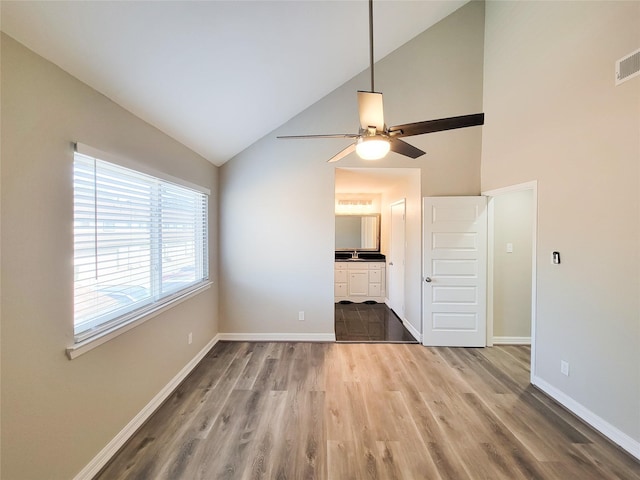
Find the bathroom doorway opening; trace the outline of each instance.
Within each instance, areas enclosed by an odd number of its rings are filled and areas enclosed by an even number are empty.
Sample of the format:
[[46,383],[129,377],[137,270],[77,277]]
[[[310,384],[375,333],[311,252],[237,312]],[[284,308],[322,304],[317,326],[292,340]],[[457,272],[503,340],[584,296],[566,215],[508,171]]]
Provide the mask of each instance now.
[[[336,244],[335,275],[334,279],[335,327],[337,341],[369,341],[416,342],[421,340],[421,283],[420,261],[421,257],[421,174],[419,168],[335,168],[335,218],[345,215],[377,215],[379,219],[378,246],[375,251],[344,248],[344,235]],[[400,234],[398,229],[402,229],[402,239],[398,240]],[[401,204],[404,212],[399,216]],[[394,224],[397,232],[392,233]]]
[[530,372],[531,378],[535,378],[536,337],[537,229],[537,181],[533,181],[483,192],[488,198],[488,256],[487,275],[488,279],[487,300],[487,345],[502,344],[518,344],[531,345]]

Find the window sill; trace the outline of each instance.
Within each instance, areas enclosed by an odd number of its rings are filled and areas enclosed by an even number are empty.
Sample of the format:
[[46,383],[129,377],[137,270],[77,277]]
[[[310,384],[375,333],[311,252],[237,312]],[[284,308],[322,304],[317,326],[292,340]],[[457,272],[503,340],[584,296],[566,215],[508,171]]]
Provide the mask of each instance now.
[[160,305],[155,309],[144,313],[127,321],[102,332],[85,340],[81,341],[66,349],[66,354],[70,361],[84,354],[118,336],[136,327],[192,297],[210,288],[213,282],[209,281],[167,302]]

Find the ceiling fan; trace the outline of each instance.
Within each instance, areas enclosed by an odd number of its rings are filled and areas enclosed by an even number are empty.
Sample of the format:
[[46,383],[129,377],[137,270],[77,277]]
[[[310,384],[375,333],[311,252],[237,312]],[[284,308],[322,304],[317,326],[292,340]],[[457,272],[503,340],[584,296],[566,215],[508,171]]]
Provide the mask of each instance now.
[[384,121],[382,93],[374,91],[373,23],[373,0],[369,0],[369,32],[371,91],[358,91],[358,104],[360,124],[359,132],[354,134],[303,135],[285,136],[277,136],[281,139],[354,138],[354,142],[327,161],[336,162],[354,151],[362,158],[366,160],[375,160],[385,157],[389,150],[414,159],[426,154],[422,150],[399,139],[405,137],[475,126],[484,125],[484,113],[473,114],[425,121],[387,127]]

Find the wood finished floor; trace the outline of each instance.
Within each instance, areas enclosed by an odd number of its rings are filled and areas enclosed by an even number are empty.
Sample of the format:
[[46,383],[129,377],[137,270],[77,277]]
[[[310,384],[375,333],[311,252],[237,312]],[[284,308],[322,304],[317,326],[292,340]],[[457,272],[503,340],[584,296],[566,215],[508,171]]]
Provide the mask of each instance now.
[[219,342],[201,363],[101,472],[97,479],[297,479],[440,479],[444,480],[485,479],[640,480],[640,464],[529,384],[529,347],[502,346],[484,349],[427,348],[413,344],[251,343]]

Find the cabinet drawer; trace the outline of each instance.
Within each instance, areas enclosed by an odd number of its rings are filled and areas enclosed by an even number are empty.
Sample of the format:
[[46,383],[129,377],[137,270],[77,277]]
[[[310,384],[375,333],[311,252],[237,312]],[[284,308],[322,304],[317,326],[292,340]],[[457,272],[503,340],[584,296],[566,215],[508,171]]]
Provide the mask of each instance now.
[[353,261],[351,262],[345,262],[348,266],[349,271],[350,270],[366,270],[370,267],[368,267],[368,262],[357,261]]
[[372,283],[381,283],[382,275],[382,270],[377,269],[379,270],[369,270],[369,282]]
[[379,283],[370,283],[369,286],[369,296],[373,297],[377,297],[381,296],[381,284]]
[[348,273],[347,270],[340,270],[336,269],[334,272],[334,282],[337,283],[346,283],[347,281],[347,277]]
[[369,263],[369,269],[372,270],[380,270],[384,269],[385,263],[383,262],[373,262]]
[[334,296],[337,297],[346,297],[347,295],[347,283],[335,283],[334,290]]
[[334,262],[334,266],[335,270],[345,270],[348,268],[346,262]]

